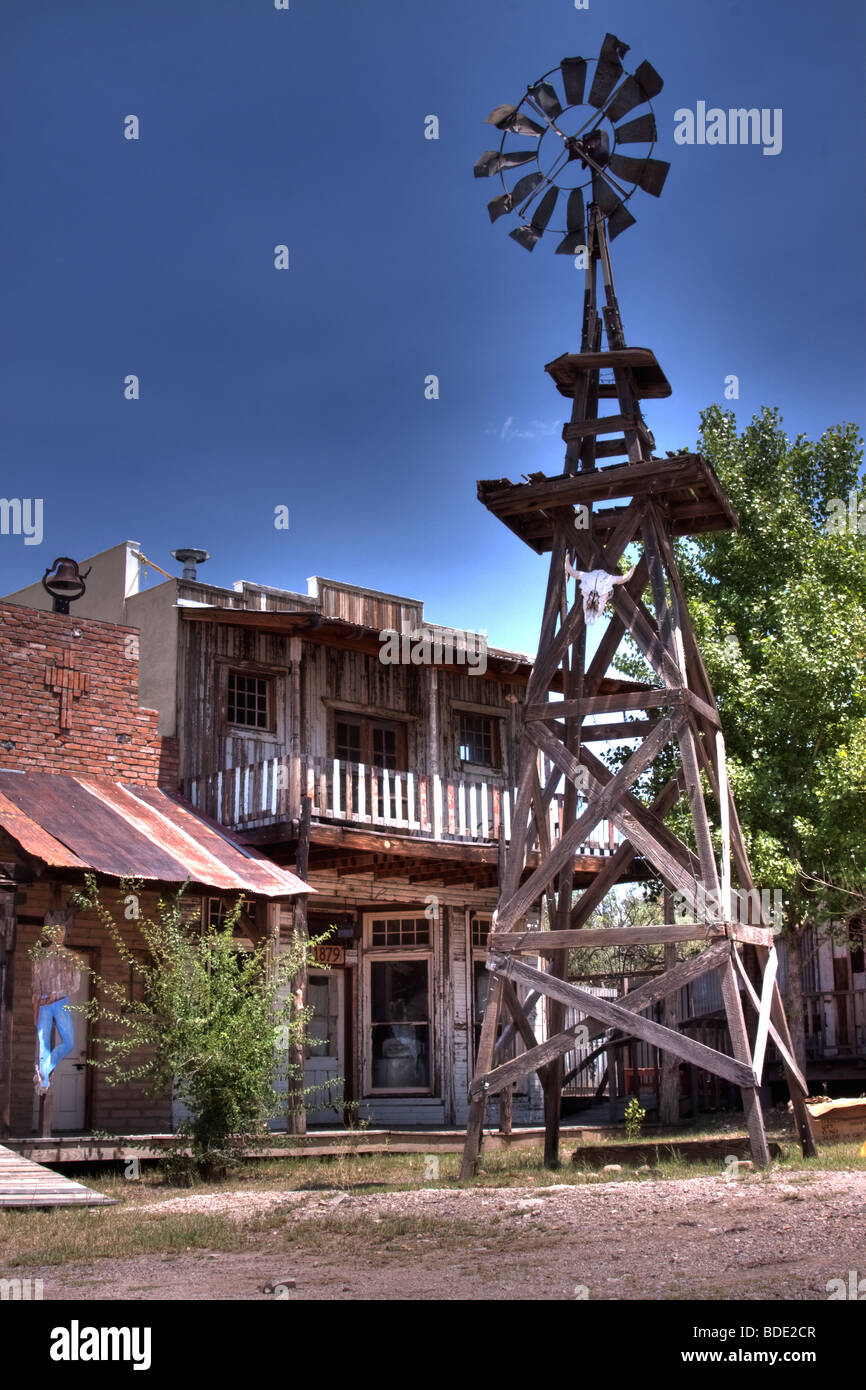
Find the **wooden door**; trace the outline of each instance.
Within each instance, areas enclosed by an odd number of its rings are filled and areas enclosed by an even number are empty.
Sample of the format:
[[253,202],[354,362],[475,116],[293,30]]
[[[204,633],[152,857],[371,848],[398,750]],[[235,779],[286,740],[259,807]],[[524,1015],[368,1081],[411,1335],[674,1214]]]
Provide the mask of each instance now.
[[307,982],[307,1005],[314,1010],[306,1031],[311,1040],[307,1049],[304,1073],[304,1087],[316,1087],[307,1100],[307,1124],[329,1125],[342,1124],[344,1005],[344,972],[338,969],[326,973],[309,970]]
[[[84,1130],[86,1122],[87,1076],[88,1069],[86,1064],[89,1040],[89,1027],[87,1018],[80,1009],[74,1007],[71,1011],[74,1040],[72,1051],[56,1066],[51,1078],[51,1089],[53,1093],[52,1132]],[[78,991],[68,1001],[73,1005],[87,1004],[89,996],[89,975],[82,970]]]

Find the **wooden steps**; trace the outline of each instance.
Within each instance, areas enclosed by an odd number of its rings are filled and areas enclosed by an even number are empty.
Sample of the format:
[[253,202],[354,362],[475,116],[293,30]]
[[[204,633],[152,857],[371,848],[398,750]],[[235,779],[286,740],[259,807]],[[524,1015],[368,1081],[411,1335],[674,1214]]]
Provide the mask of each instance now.
[[0,1144],[0,1208],[34,1208],[64,1206],[84,1206],[116,1204],[116,1200],[100,1194],[80,1183],[58,1174]]

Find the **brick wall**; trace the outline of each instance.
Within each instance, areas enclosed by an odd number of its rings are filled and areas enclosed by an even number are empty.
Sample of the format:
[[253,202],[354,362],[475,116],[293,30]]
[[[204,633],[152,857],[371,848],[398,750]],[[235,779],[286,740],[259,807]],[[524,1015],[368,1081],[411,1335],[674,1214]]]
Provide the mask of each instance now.
[[[137,629],[9,604],[0,604],[0,768],[98,776],[144,785],[177,785],[177,752],[174,740],[161,740],[157,732],[158,712],[138,706],[139,641]],[[62,711],[65,704],[68,727],[62,727]]]

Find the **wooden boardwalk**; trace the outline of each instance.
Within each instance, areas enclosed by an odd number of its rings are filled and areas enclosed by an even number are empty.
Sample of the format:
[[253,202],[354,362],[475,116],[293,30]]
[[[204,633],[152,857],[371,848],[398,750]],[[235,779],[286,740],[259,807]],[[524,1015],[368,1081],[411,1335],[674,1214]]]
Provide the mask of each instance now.
[[0,1145],[0,1208],[11,1207],[36,1208],[62,1206],[83,1206],[115,1204],[116,1200],[98,1193],[79,1182],[74,1181]]

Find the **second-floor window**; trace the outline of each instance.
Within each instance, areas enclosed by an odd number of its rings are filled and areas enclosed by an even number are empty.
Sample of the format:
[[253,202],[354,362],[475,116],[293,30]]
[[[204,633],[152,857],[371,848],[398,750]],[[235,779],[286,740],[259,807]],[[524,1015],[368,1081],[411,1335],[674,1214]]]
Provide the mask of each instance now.
[[271,682],[269,678],[250,675],[236,671],[228,671],[227,714],[228,724],[256,729],[268,729],[272,727],[271,711],[272,703]]
[[404,770],[406,765],[405,738],[405,728],[400,723],[366,719],[362,717],[338,714],[335,720],[334,756],[344,761],[396,771]]
[[488,768],[497,768],[501,766],[498,720],[494,718],[464,711],[457,711],[457,756],[460,763],[466,763]]

